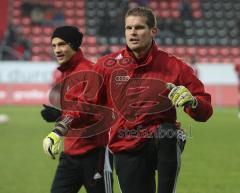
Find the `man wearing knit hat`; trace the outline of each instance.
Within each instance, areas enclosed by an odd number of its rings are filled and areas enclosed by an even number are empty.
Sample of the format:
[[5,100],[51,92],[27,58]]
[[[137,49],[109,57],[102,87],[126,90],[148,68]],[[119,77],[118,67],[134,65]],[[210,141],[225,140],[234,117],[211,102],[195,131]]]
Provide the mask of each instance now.
[[[58,70],[61,71],[62,75],[60,83],[60,96],[61,112],[53,107],[45,106],[45,109],[41,113],[43,118],[48,121],[55,121],[57,122],[53,131],[49,133],[43,141],[43,145],[44,151],[50,158],[55,159],[55,157],[58,153],[62,139],[64,139],[64,150],[60,155],[59,164],[56,171],[55,177],[52,184],[51,193],[77,193],[82,186],[84,186],[88,193],[105,193],[103,171],[105,147],[107,144],[108,137],[106,132],[85,138],[77,135],[74,136],[67,133],[64,134],[60,132],[62,128],[68,124],[73,128],[83,128],[88,126],[95,121],[95,116],[81,112],[81,117],[79,112],[66,108],[66,104],[63,104],[66,100],[77,103],[79,95],[83,94],[86,86],[86,80],[81,81],[83,84],[76,85],[76,81],[73,85],[71,77],[79,72],[79,76],[92,69],[93,63],[84,57],[80,48],[82,41],[83,35],[75,26],[64,26],[56,28],[51,37],[51,43],[54,55],[59,65]],[[50,114],[48,109],[58,112],[54,119],[49,119]],[[51,100],[51,92],[50,94],[50,102]]]

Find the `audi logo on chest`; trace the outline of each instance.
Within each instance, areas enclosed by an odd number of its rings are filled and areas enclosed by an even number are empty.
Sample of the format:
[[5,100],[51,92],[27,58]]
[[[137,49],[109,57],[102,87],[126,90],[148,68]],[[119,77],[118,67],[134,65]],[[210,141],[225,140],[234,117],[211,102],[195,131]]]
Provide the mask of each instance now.
[[115,81],[121,82],[125,82],[129,81],[130,77],[128,76],[116,76],[115,79]]

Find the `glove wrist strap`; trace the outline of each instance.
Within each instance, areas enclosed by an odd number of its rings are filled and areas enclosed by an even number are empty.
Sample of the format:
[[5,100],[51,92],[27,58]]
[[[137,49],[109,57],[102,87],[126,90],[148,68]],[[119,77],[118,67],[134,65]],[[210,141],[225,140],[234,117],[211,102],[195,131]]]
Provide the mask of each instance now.
[[61,131],[58,129],[56,128],[52,131],[54,132],[58,135],[62,137],[63,135]]
[[68,117],[63,117],[65,118],[60,121],[56,123],[55,127],[55,131],[61,134],[61,136],[65,136],[67,134],[68,130],[70,127],[70,125],[73,119],[74,118],[70,117],[66,116]]
[[196,98],[194,97],[193,103],[192,103],[191,107],[192,109],[196,109],[198,105],[198,102]]

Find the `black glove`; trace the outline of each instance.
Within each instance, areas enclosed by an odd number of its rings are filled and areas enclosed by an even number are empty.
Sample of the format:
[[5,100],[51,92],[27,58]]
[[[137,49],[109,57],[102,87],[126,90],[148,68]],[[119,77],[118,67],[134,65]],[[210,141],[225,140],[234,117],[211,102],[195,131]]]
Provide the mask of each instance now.
[[51,106],[50,106],[43,104],[44,109],[41,110],[41,115],[44,120],[48,122],[56,122],[60,117],[62,113],[61,111]]

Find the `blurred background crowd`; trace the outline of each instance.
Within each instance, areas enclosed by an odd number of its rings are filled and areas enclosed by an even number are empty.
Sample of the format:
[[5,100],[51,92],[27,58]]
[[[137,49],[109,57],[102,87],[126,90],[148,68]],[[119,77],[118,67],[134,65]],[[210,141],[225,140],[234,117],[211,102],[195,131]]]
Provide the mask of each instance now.
[[1,0],[1,17],[0,38],[1,42],[0,53],[1,60],[17,60],[48,61],[52,60],[52,55],[50,47],[50,36],[54,27],[62,25],[76,25],[85,33],[84,51],[87,56],[94,59],[103,54],[108,52],[117,50],[124,45],[123,17],[127,9],[138,5],[147,6],[153,9],[158,19],[158,25],[159,31],[156,41],[165,49],[176,55],[187,59],[192,57],[199,62],[225,62],[240,63],[240,15],[238,14],[240,10],[240,0],[136,0],[70,0],[66,1],[62,0]]

